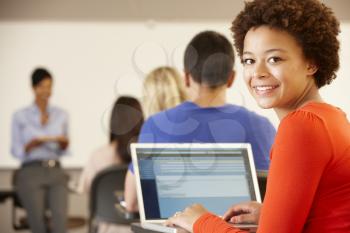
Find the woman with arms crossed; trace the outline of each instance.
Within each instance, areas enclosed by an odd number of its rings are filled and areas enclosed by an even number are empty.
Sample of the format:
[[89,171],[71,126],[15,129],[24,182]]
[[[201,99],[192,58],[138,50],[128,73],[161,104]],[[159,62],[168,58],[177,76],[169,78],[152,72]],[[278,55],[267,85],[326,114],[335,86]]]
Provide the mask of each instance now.
[[271,162],[264,204],[253,202],[240,204],[230,208],[222,219],[210,213],[200,205],[194,205],[177,214],[168,220],[168,225],[178,225],[192,232],[245,232],[228,224],[224,220],[236,223],[259,223],[257,233],[277,233],[290,233],[350,232],[350,124],[344,112],[337,108],[324,102],[319,93],[320,88],[335,79],[339,63],[339,42],[336,38],[339,32],[339,23],[329,8],[316,0],[257,0],[247,2],[244,10],[234,20],[232,28],[235,44],[244,67],[244,78],[250,92],[261,108],[273,108],[281,121],[271,153]]
[[11,151],[13,155],[21,161],[21,167],[15,174],[14,180],[16,192],[21,202],[27,213],[30,230],[35,233],[47,233],[44,217],[47,208],[50,210],[52,221],[50,227],[52,233],[67,233],[67,218],[68,196],[67,182],[68,178],[60,164],[59,159],[66,153],[69,144],[68,131],[68,114],[64,110],[49,103],[52,92],[53,82],[53,78],[49,71],[43,68],[38,68],[33,71],[31,80],[34,97],[33,103],[26,107],[19,110],[14,113],[12,123],[12,134]]

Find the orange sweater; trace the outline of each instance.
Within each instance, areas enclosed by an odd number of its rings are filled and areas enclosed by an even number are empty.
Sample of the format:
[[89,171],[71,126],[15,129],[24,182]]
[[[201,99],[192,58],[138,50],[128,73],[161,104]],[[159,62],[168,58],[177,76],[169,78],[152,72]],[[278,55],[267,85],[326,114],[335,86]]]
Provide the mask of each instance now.
[[[259,222],[258,233],[350,233],[350,124],[345,115],[341,110],[330,105],[322,103],[310,103],[289,114],[281,121],[271,153],[271,162],[265,198]],[[229,233],[245,232],[232,227],[219,218],[209,213],[200,217],[194,224],[194,232],[218,233],[222,232]]]

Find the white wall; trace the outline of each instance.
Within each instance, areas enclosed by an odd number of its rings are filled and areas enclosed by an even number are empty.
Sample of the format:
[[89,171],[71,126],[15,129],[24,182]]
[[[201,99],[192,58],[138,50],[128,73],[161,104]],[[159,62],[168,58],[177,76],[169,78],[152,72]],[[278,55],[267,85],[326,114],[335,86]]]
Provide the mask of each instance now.
[[[34,67],[41,66],[47,67],[52,73],[54,77],[54,94],[50,103],[64,107],[70,114],[70,136],[71,140],[70,153],[63,161],[69,167],[79,167],[83,165],[91,151],[108,140],[107,124],[111,105],[117,96],[124,94],[129,94],[141,98],[142,81],[146,73],[160,65],[172,65],[182,70],[182,60],[184,48],[188,41],[197,33],[202,30],[215,30],[225,34],[231,41],[230,22],[203,23],[158,23],[149,20],[148,22],[120,23],[85,23],[43,22],[0,22],[0,120],[0,167],[13,167],[18,166],[18,162],[10,154],[10,126],[12,113],[17,109],[30,104],[33,100],[30,84],[30,75]],[[350,24],[343,24],[341,38],[342,43],[341,62],[341,68],[338,73],[338,79],[330,86],[321,91],[327,101],[340,107],[349,115],[350,111],[350,98],[345,89],[350,86],[350,81],[347,76],[350,68],[345,63],[350,60],[350,45],[345,41],[350,41]],[[243,105],[270,118],[277,127],[278,121],[272,110],[262,110],[258,108],[253,100],[249,95],[242,81],[242,66],[237,62],[236,66],[238,77],[234,87],[230,90],[228,100],[232,103]]]

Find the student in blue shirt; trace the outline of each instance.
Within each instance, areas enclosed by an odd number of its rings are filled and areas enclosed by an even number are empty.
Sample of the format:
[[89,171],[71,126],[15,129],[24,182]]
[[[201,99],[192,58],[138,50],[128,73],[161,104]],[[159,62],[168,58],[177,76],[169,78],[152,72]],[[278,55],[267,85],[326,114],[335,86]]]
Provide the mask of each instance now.
[[18,111],[13,115],[12,126],[12,140],[11,151],[14,156],[21,160],[21,168],[17,173],[15,179],[16,190],[21,202],[26,210],[31,231],[37,233],[46,233],[47,231],[43,218],[45,210],[49,207],[52,217],[51,228],[51,232],[56,233],[66,233],[67,209],[67,177],[60,166],[59,159],[66,151],[69,143],[68,136],[68,117],[65,111],[59,108],[49,105],[49,100],[51,93],[53,80],[51,75],[46,69],[38,68],[32,73],[32,85],[35,97],[33,104]]
[[[234,60],[234,54],[232,46],[228,40],[222,35],[216,32],[210,31],[206,31],[200,33],[193,38],[188,45],[185,51],[184,59],[185,77],[185,84],[189,92],[190,101],[185,102],[171,109],[161,112],[150,117],[143,125],[139,138],[139,142],[156,143],[189,143],[193,142],[212,143],[250,143],[253,151],[255,165],[258,170],[268,170],[270,162],[269,153],[276,131],[268,119],[248,110],[243,107],[227,103],[226,96],[226,91],[233,83],[235,74],[233,70]],[[135,179],[133,173],[133,167],[131,163],[126,179],[125,196],[127,210],[132,211],[137,211]]]

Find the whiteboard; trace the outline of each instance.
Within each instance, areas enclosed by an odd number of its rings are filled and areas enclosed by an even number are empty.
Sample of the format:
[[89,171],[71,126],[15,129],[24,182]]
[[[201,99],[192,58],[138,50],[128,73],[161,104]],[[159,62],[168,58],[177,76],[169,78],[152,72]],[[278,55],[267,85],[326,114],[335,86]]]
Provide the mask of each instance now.
[[[139,22],[56,22],[16,21],[6,22],[2,21],[0,25],[0,107],[1,111],[0,122],[0,168],[16,167],[20,164],[10,153],[10,142],[11,120],[13,112],[32,103],[33,95],[30,84],[30,74],[37,65],[47,67],[51,72],[54,78],[54,87],[51,104],[62,107],[69,113],[70,121],[70,152],[63,160],[65,167],[82,167],[93,150],[108,141],[108,124],[110,108],[114,101],[119,95],[126,94],[142,98],[142,83],[145,76],[151,69],[161,65],[174,66],[183,71],[183,52],[186,45],[194,35],[203,30],[215,30],[224,34],[232,41],[229,29],[231,22],[157,22],[153,21]],[[349,67],[346,63],[350,60],[350,44],[345,42],[350,40],[350,23],[343,23],[341,37],[341,68],[338,73],[338,79],[329,87],[323,88],[321,92],[327,101],[342,108],[350,116],[350,95],[344,90],[350,86],[350,81],[347,76],[350,72]],[[228,102],[242,105],[269,118],[277,128],[278,120],[273,111],[260,109],[247,91],[242,79],[242,67],[236,59],[236,68],[237,76],[235,84],[228,92]]]

